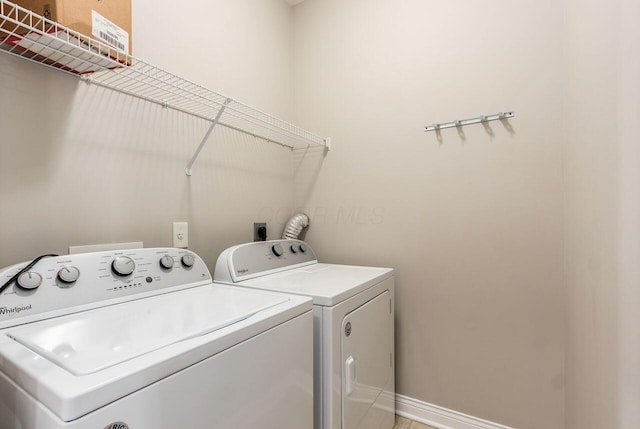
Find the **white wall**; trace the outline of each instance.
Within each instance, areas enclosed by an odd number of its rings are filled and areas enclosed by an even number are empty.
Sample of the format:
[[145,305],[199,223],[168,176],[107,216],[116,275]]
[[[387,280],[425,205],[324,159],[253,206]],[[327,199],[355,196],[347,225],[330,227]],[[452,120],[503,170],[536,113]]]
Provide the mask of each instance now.
[[[40,254],[52,252],[64,253],[69,245],[141,240],[148,246],[171,246],[171,222],[187,220],[190,224],[190,246],[213,266],[218,253],[232,244],[252,240],[252,222],[259,220],[261,208],[290,204],[293,198],[291,151],[221,127],[200,155],[190,179],[183,172],[209,123],[118,93],[84,84],[77,78],[0,54],[0,112],[0,196],[2,203],[0,214],[0,267],[32,258]],[[133,32],[134,54],[161,67],[286,119],[291,114],[291,8],[280,0],[191,1],[179,4],[137,0],[133,1]],[[271,236],[278,237],[283,224],[271,223]]]
[[568,0],[567,5],[567,129],[565,188],[566,200],[566,250],[565,254],[567,297],[567,349],[566,363],[567,385],[566,429],[640,428],[640,318],[638,310],[640,305],[640,159],[638,118],[640,114],[640,4],[628,1],[595,1],[587,2]]
[[[309,211],[313,219],[307,237],[322,259],[335,262],[391,266],[397,270],[397,391],[403,395],[518,428],[560,428],[564,426],[563,247],[562,188],[563,108],[563,4],[549,0],[510,2],[351,0],[308,0],[294,8],[294,98],[298,122],[315,126],[333,137],[335,148],[324,158],[316,153],[298,156],[297,161],[310,168],[297,170],[295,203]],[[424,125],[498,112],[510,108],[518,115],[508,122],[512,131],[499,122],[489,124],[493,136],[480,125],[464,127],[464,140],[452,129],[442,131],[442,137],[421,131]]]

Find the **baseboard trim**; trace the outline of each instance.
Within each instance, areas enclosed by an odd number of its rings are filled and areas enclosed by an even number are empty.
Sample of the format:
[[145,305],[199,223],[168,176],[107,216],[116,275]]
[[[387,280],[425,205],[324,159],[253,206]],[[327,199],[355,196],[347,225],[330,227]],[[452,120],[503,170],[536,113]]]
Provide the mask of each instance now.
[[396,414],[403,417],[440,429],[514,429],[507,426],[485,420],[418,400],[405,396],[396,394]]

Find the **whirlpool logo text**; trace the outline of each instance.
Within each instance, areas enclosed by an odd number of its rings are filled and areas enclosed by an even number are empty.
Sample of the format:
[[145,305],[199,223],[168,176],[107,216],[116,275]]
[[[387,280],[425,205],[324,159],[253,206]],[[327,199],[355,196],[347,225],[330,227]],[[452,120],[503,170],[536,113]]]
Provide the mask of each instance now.
[[10,307],[0,307],[0,316],[9,315],[16,315],[23,311],[31,310],[32,309],[32,305],[31,304],[27,305],[23,305],[21,304],[14,307],[8,308]]
[[116,422],[106,426],[104,429],[129,429],[129,427],[126,423],[122,422]]

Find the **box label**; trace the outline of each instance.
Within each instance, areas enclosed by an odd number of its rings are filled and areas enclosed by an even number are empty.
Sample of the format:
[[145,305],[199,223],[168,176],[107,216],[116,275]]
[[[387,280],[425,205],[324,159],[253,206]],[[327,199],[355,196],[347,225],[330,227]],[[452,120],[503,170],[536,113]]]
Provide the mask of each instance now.
[[129,34],[124,30],[94,10],[92,10],[92,35],[105,42],[113,46],[121,52],[128,54],[129,40]]

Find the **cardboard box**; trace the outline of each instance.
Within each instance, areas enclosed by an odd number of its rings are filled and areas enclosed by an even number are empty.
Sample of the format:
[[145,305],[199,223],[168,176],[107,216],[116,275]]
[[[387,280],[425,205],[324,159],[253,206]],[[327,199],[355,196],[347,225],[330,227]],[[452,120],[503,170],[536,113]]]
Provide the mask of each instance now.
[[127,54],[131,54],[132,45],[131,30],[131,0],[9,0],[20,6],[30,10],[35,13],[89,37],[99,40]]

